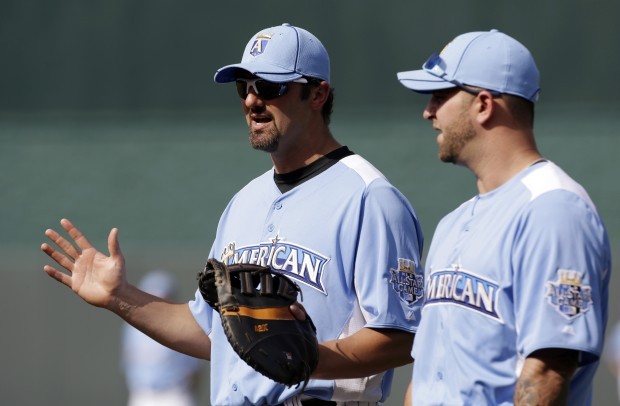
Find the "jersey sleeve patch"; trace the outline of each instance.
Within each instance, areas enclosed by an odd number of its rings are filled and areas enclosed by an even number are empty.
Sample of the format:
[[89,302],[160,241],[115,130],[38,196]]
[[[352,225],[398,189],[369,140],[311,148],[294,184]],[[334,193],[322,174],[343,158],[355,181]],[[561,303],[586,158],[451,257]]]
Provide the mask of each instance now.
[[546,283],[547,288],[546,297],[548,304],[554,308],[557,312],[567,319],[574,319],[589,311],[592,306],[591,286],[582,283],[583,274],[574,270],[564,269],[559,269],[557,273],[557,279]]
[[398,269],[390,268],[390,283],[395,292],[399,295],[402,300],[410,304],[416,303],[423,295],[424,291],[423,275],[415,273],[416,267],[416,262],[410,259],[398,258]]

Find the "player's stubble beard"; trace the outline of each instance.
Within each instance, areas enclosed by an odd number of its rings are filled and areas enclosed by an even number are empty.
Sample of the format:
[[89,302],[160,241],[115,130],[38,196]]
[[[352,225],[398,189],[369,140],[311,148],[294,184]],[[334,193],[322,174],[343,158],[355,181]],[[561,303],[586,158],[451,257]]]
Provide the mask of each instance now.
[[[259,130],[253,130],[251,123],[248,128],[249,136],[249,142],[254,149],[263,151],[269,153],[275,152],[278,148],[281,134],[271,118],[271,125],[267,128],[263,128]],[[265,114],[264,110],[259,113]]]
[[456,164],[459,160],[459,156],[465,145],[476,136],[476,134],[465,109],[463,109],[453,122],[442,129],[443,139],[439,146],[439,159],[444,162]]

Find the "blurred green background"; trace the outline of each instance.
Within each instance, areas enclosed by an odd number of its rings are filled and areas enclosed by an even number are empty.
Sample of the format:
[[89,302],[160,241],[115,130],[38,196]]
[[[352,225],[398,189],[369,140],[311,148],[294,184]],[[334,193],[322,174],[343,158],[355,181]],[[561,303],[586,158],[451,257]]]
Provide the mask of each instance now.
[[[68,216],[104,252],[109,228],[118,227],[132,283],[152,268],[166,268],[178,275],[185,298],[193,297],[196,273],[203,268],[221,210],[240,187],[271,166],[269,156],[248,147],[244,121],[233,86],[213,84],[212,78],[216,68],[239,61],[246,42],[259,29],[287,22],[306,28],[319,37],[330,52],[336,100],[332,129],[338,139],[374,163],[411,201],[422,222],[428,248],[435,225],[443,215],[476,193],[474,177],[467,171],[436,160],[435,131],[420,117],[426,98],[406,90],[395,79],[396,72],[420,67],[425,58],[462,32],[498,28],[523,42],[533,52],[542,73],[542,96],[537,108],[536,131],[541,151],[586,187],[607,224],[616,259],[620,251],[620,183],[615,160],[620,149],[620,82],[616,77],[620,58],[620,0],[490,1],[447,0],[440,2],[395,1],[382,3],[348,0],[238,2],[218,3],[184,0],[79,0],[3,0],[0,4],[0,228],[0,273],[5,287],[0,298],[2,310],[0,405],[123,405],[127,394],[119,367],[121,320],[103,310],[91,308],[41,271],[48,258],[38,250],[47,227],[58,228],[58,219]],[[596,377],[595,405],[618,405],[614,379],[603,364]],[[389,405],[400,405],[411,366],[399,368]],[[620,318],[617,277],[611,277],[610,325]],[[200,398],[208,405],[208,381],[206,375]]]

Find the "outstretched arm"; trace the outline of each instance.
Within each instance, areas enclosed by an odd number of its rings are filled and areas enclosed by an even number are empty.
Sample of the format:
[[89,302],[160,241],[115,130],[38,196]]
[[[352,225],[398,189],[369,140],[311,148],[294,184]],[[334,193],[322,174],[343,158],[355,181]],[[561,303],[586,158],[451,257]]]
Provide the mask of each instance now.
[[44,233],[59,248],[57,249],[46,243],[42,244],[41,249],[67,272],[62,272],[47,264],[43,270],[51,277],[70,288],[80,297],[89,304],[110,310],[141,331],[163,344],[178,351],[203,359],[210,359],[210,341],[193,317],[187,304],[178,304],[167,301],[142,291],[127,282],[126,278],[125,263],[118,240],[118,230],[113,227],[108,238],[109,257],[95,249],[81,232],[68,219],[61,219],[61,225],[70,237],[69,241],[53,230],[49,229]]
[[[381,329],[363,328],[354,334],[343,339],[327,341],[319,344],[319,363],[312,375],[312,379],[341,379],[365,377],[407,364],[413,361],[410,354],[415,334],[397,329]],[[289,307],[294,316],[299,320],[305,320],[306,314],[304,306],[297,302]]]
[[413,362],[410,354],[414,336],[412,333],[396,329],[380,329],[362,328],[361,330],[349,337],[342,339],[329,341],[321,343],[319,349],[319,364],[311,377],[318,379],[337,379],[363,377],[379,373],[389,369],[398,367]]
[[578,361],[577,351],[550,348],[537,351],[527,358],[516,386],[514,400],[514,405],[567,405],[569,382],[577,367]]

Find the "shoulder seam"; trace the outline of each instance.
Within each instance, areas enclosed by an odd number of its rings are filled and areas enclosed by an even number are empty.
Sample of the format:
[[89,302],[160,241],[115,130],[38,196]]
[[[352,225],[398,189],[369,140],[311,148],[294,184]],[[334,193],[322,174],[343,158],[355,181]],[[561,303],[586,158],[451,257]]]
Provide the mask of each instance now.
[[370,185],[374,180],[381,178],[385,179],[385,176],[376,168],[370,163],[362,157],[356,154],[354,154],[343,158],[339,161],[343,163],[343,164],[357,173],[364,182],[366,186]]

